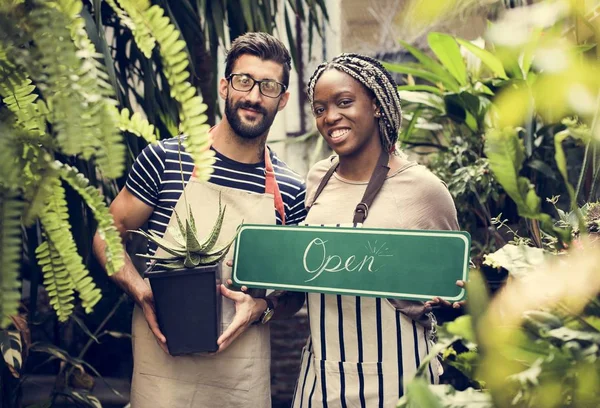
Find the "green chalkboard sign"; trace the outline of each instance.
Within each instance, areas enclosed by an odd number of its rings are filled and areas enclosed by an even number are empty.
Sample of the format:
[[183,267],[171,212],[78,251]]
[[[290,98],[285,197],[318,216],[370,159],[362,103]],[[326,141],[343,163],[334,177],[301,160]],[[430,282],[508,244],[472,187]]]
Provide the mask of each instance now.
[[467,232],[449,231],[396,230],[377,229],[300,226],[243,225],[236,241],[232,275],[235,286],[245,285],[251,288],[261,288],[349,295],[424,300],[439,296],[450,301],[457,301],[464,298],[465,290],[456,286],[456,280],[467,280],[470,245],[470,236]]

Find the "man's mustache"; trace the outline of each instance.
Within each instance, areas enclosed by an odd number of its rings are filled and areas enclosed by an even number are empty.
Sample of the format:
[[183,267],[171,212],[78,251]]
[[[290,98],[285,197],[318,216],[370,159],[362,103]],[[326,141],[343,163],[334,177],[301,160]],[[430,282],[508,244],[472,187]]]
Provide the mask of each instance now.
[[240,103],[236,104],[236,109],[241,109],[239,108],[247,109],[251,109],[257,111],[266,116],[268,112],[265,108],[258,104],[254,104],[249,102],[238,102]]

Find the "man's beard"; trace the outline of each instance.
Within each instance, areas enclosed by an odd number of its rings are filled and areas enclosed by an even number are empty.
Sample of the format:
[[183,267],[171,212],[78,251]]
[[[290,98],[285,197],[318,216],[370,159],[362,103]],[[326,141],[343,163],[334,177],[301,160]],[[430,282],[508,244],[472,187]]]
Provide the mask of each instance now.
[[[225,104],[225,114],[230,125],[236,134],[245,139],[252,140],[262,135],[269,130],[274,120],[277,110],[275,109],[271,114],[263,107],[259,105],[241,101],[232,106],[231,99],[228,97]],[[260,118],[253,124],[247,124],[243,122],[238,110],[242,108],[247,108],[252,109],[262,114],[262,118]]]

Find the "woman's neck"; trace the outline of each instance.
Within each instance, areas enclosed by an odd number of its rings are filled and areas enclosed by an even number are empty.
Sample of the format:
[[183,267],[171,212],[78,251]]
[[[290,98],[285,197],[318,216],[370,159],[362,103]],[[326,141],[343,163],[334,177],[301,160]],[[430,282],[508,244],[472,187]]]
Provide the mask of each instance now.
[[376,166],[382,150],[382,145],[378,142],[363,147],[360,151],[354,154],[345,156],[340,156],[339,161],[339,165],[336,171],[338,175],[348,180],[353,181],[365,182],[370,180],[370,178]]

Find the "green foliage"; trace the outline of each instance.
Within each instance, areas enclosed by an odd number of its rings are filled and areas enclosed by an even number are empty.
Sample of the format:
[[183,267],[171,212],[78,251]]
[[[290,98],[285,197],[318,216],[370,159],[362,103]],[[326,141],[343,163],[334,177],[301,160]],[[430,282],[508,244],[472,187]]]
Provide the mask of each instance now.
[[97,232],[106,244],[106,263],[105,267],[108,274],[112,275],[120,269],[124,263],[123,247],[120,235],[113,223],[112,217],[103,199],[98,190],[89,185],[89,181],[80,173],[75,169],[67,165],[56,163],[60,168],[60,176],[65,181],[76,191],[80,194],[89,208],[91,209],[98,224],[97,228]]
[[[79,0],[62,0],[51,4],[55,7],[41,6],[35,7],[28,16],[28,21],[31,25],[31,38],[37,46],[31,50],[31,73],[38,79],[36,83],[50,108],[50,121],[56,134],[56,140],[62,151],[68,155],[78,155],[87,160],[95,156],[97,165],[107,177],[115,177],[120,175],[124,168],[124,150],[116,123],[117,118],[111,112],[110,107],[117,103],[112,99],[112,87],[108,84],[106,75],[98,61],[94,47],[87,37],[82,19],[78,15],[83,5]],[[64,41],[55,41],[61,37]]]
[[20,297],[20,283],[18,279],[19,266],[22,250],[20,217],[22,212],[23,205],[14,192],[5,189],[0,186],[0,320],[0,326],[4,327],[10,323],[9,316],[17,314]]
[[490,395],[483,392],[470,388],[463,391],[459,391],[448,385],[428,385],[424,379],[419,378],[413,381],[408,385],[406,395],[400,399],[396,408],[417,408],[428,407],[451,408],[494,408]]
[[527,178],[520,176],[520,172],[525,158],[524,148],[516,130],[510,128],[502,130],[492,129],[486,134],[485,152],[488,158],[490,167],[500,184],[516,204],[520,215],[527,218],[541,221],[541,226],[546,232],[556,236],[563,242],[570,242],[570,231],[555,227],[551,216],[541,211],[541,200]]
[[56,290],[48,289],[48,293],[51,299],[51,304],[54,300],[59,320],[64,321],[69,316],[62,311],[69,311],[73,308],[71,295],[73,290],[77,292],[85,310],[89,313],[101,297],[101,293],[89,275],[77,250],[71,231],[64,189],[57,178],[50,181],[52,192],[46,204],[46,209],[40,216],[41,223],[48,245],[36,251],[39,264],[47,266],[44,276],[45,280],[50,273],[54,273],[54,282],[48,282],[56,285]]
[[219,198],[219,209],[217,219],[208,237],[202,242],[198,239],[197,234],[194,217],[190,206],[184,224],[175,210],[174,211],[178,223],[177,228],[169,227],[168,230],[173,238],[173,242],[163,238],[152,232],[148,233],[142,230],[129,231],[138,234],[157,244],[162,249],[171,256],[154,256],[142,254],[137,255],[157,262],[155,265],[169,269],[190,268],[200,265],[205,265],[215,263],[219,261],[225,256],[236,237],[238,232],[224,245],[217,249],[215,249],[220,233],[226,210],[226,206],[222,207]]
[[23,347],[19,331],[7,330],[0,330],[0,352],[2,355],[3,359],[9,370],[14,377],[19,378],[23,367]]
[[147,41],[148,38],[156,39],[165,75],[170,88],[171,96],[178,102],[179,108],[180,130],[187,136],[182,140],[187,153],[191,155],[198,168],[196,175],[199,179],[207,180],[210,175],[210,167],[214,162],[214,152],[210,149],[211,139],[208,132],[210,127],[207,123],[207,116],[203,114],[207,108],[195,89],[188,81],[190,75],[187,70],[189,63],[188,57],[184,50],[186,44],[180,37],[180,33],[164,14],[164,10],[158,6],[150,6],[150,2],[143,0],[122,0],[123,11],[118,11],[119,14],[125,13],[130,16],[133,23],[131,28],[136,39],[142,41],[141,49],[147,57],[154,46],[154,41]]
[[159,138],[156,133],[155,127],[142,117],[142,115],[138,112],[134,112],[130,118],[130,113],[128,109],[123,109],[120,114],[119,127],[122,131],[126,131],[134,134],[137,136],[141,137],[149,143],[156,143]]
[[[90,312],[102,295],[90,277],[76,246],[70,223],[63,181],[79,194],[92,212],[98,223],[98,232],[106,241],[107,272],[112,275],[123,266],[123,252],[121,240],[102,196],[76,168],[65,163],[65,156],[80,169],[85,169],[94,183],[121,176],[125,165],[125,151],[121,131],[126,131],[153,143],[156,139],[155,128],[137,112],[132,115],[128,109],[119,110],[115,99],[114,82],[101,60],[107,56],[97,52],[95,43],[90,40],[83,17],[88,11],[80,0],[55,0],[5,4],[0,9],[0,95],[3,103],[0,107],[0,136],[4,145],[0,152],[0,187],[3,197],[2,209],[6,214],[2,226],[2,258],[0,306],[1,325],[5,325],[18,306],[19,263],[21,248],[21,224],[28,227],[39,222],[42,240],[36,251],[37,260],[42,270],[44,284],[60,321],[65,321],[73,311],[76,294],[86,312]],[[189,77],[186,55],[177,32],[158,6],[151,8],[148,2],[124,2],[133,18],[120,9],[125,25],[141,33],[137,36],[143,48],[161,46],[162,65],[167,73],[171,91],[181,110],[181,129],[187,133],[186,143],[197,162],[197,172],[206,176],[210,163],[209,138],[201,99],[185,79]]]

